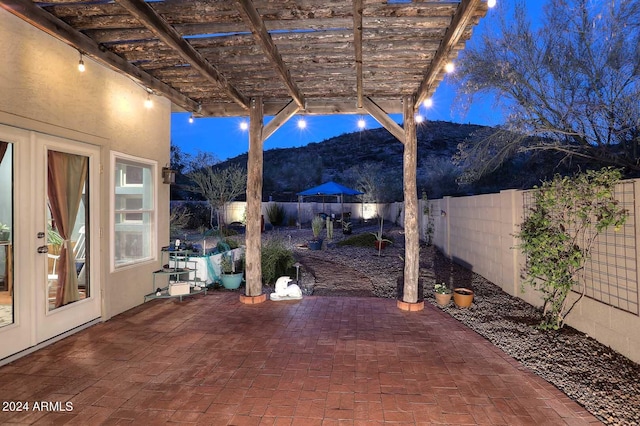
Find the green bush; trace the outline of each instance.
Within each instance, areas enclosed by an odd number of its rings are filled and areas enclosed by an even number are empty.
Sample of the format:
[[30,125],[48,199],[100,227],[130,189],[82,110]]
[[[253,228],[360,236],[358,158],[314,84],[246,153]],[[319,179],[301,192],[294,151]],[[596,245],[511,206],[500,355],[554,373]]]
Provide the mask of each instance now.
[[[523,275],[525,284],[541,292],[544,302],[541,329],[559,329],[564,325],[565,319],[579,300],[584,296],[586,288],[584,267],[591,254],[591,250],[599,234],[610,227],[617,231],[625,222],[629,213],[617,202],[614,194],[615,186],[621,175],[620,169],[604,168],[599,171],[589,170],[571,178],[556,175],[552,181],[546,182],[534,192],[534,206],[529,210],[517,236],[520,240],[519,246],[527,260]],[[569,303],[568,294],[572,291],[579,291],[579,296],[573,303]]]
[[291,269],[295,262],[292,251],[286,246],[283,240],[275,238],[263,241],[261,255],[262,280],[266,284],[274,283],[281,276],[290,275]]
[[274,226],[281,226],[285,223],[286,213],[285,207],[280,204],[274,203],[268,205],[266,209],[267,216],[270,223]]
[[[373,234],[369,233],[360,234],[354,235],[337,243],[337,246],[346,246],[369,247],[373,247],[376,240],[376,238]],[[384,235],[383,236],[384,239],[388,239],[390,242],[394,240],[388,236]]]

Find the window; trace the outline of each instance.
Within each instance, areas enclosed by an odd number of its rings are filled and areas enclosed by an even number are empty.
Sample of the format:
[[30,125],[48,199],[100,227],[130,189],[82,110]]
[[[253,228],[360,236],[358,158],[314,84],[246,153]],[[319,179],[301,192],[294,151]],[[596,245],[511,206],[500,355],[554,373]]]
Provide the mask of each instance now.
[[155,162],[118,153],[112,153],[112,169],[114,173],[113,204],[113,220],[112,224],[113,240],[113,269],[155,259],[155,245],[157,228],[156,223],[156,212],[155,187],[157,166]]

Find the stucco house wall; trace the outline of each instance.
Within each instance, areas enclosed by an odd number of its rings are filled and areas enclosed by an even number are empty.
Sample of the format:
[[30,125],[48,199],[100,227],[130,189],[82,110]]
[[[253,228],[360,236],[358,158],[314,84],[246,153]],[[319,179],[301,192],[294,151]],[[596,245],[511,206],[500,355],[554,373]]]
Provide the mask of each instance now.
[[[161,183],[160,168],[169,162],[171,103],[162,97],[152,96],[154,104],[149,110],[142,105],[147,97],[146,89],[130,79],[85,57],[86,72],[80,73],[77,68],[80,56],[78,51],[0,9],[0,55],[3,59],[0,63],[0,124],[22,129],[36,134],[45,134],[99,147],[101,170],[99,187],[100,243],[100,277],[103,294],[103,319],[107,319],[143,302],[143,295],[151,291],[152,271],[158,269],[159,259],[136,265],[114,272],[110,269],[110,248],[112,233],[110,229],[112,176],[110,168],[110,155],[114,151],[139,157],[157,162],[158,176],[157,185],[157,250],[168,241],[169,186]],[[17,213],[30,206],[16,205]],[[16,270],[16,283],[19,283],[20,271]],[[31,267],[37,267],[35,255]],[[17,241],[28,237],[17,235]],[[31,200],[36,204],[42,200]]]

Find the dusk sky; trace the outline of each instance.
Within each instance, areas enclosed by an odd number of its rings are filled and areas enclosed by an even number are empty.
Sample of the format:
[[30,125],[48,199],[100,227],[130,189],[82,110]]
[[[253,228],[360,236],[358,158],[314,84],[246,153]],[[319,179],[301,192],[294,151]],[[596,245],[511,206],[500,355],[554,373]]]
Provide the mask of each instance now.
[[[248,132],[240,129],[240,122],[248,121],[248,117],[225,118],[199,118],[189,123],[189,113],[172,113],[171,131],[172,143],[179,146],[184,152],[193,154],[199,151],[212,152],[220,161],[248,152]],[[264,142],[264,149],[283,148],[303,146],[309,143],[318,142],[346,133],[358,131],[357,121],[362,117],[367,123],[362,135],[366,138],[366,129],[372,129],[381,127],[379,123],[370,116],[335,115],[333,116],[296,116],[291,119]],[[432,96],[433,106],[428,109],[421,107],[421,114],[428,120],[436,120],[487,125],[494,125],[503,123],[502,112],[494,110],[492,99],[477,100],[467,109],[455,104],[457,88],[445,78]],[[527,0],[527,9],[533,23],[541,15],[542,7],[547,0]],[[486,16],[475,30],[472,39],[478,36],[485,26],[491,26],[500,10],[500,6],[489,10]],[[305,118],[306,129],[299,129],[297,123],[299,118]],[[402,120],[402,114],[391,116],[399,124]],[[498,0],[498,3],[508,1],[513,4],[513,0]],[[269,121],[272,117],[265,117],[265,122]]]

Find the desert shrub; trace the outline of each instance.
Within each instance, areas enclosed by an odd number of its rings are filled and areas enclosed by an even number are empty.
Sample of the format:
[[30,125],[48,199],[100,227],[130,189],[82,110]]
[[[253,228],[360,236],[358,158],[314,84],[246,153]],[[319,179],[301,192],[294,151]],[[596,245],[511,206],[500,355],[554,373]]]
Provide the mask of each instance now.
[[183,206],[175,205],[170,207],[170,215],[169,219],[170,229],[170,238],[173,239],[179,235],[183,234],[185,229],[186,229],[191,217],[191,213]]
[[208,228],[210,227],[211,211],[209,206],[206,202],[190,201],[184,201],[180,202],[171,202],[171,212],[175,209],[181,209],[185,215],[188,215],[188,219],[182,227],[184,229],[191,229]]
[[295,262],[292,250],[287,247],[282,239],[272,238],[264,241],[262,245],[261,256],[262,279],[265,284],[274,283],[280,276],[289,275]]
[[[373,247],[376,240],[376,238],[373,234],[369,233],[360,234],[354,235],[346,239],[342,240],[337,243],[337,246],[346,246],[369,247]],[[383,238],[392,241],[394,240],[387,235],[383,235]]]
[[284,224],[286,216],[286,211],[283,205],[276,203],[272,203],[274,204],[270,204],[266,207],[266,211],[269,222],[274,226],[280,226]]

